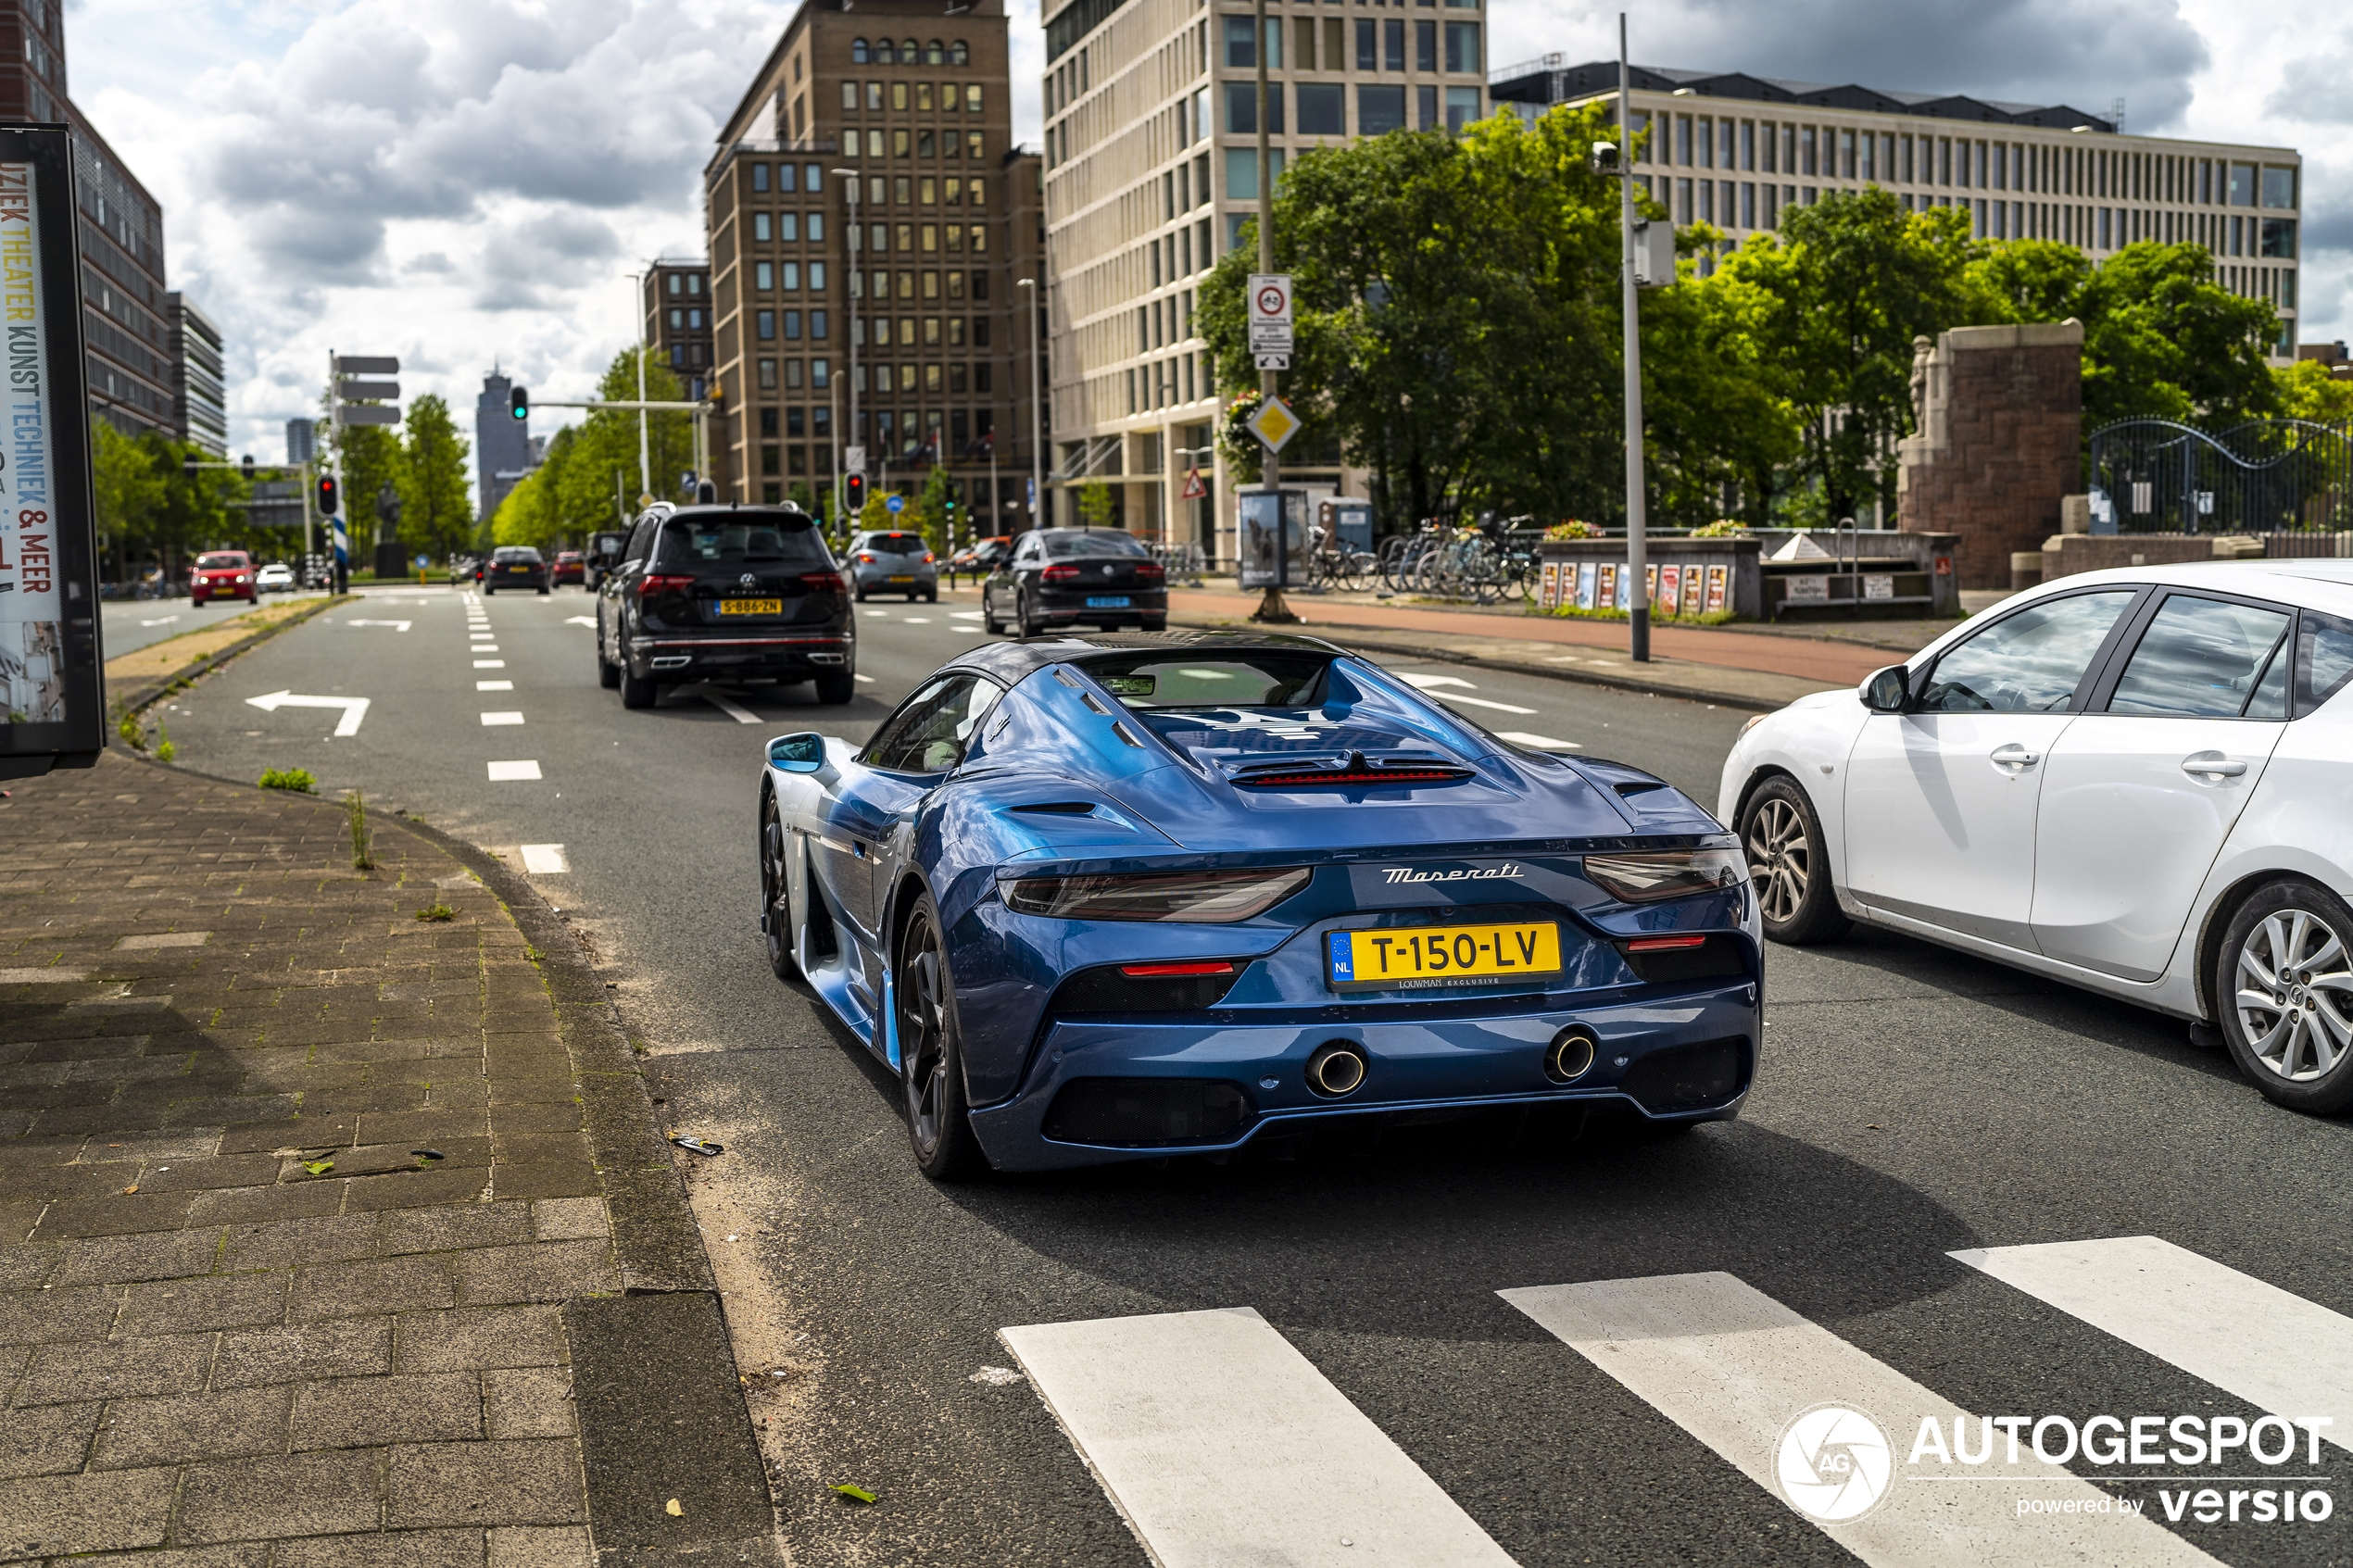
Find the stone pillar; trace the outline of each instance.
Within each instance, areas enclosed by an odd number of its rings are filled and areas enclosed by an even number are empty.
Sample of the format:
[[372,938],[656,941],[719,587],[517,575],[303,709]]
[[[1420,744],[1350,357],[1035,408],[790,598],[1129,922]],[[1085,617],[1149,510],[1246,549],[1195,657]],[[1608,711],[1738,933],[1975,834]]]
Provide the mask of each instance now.
[[2039,550],[2045,538],[2061,532],[2061,499],[2078,490],[2082,481],[2082,323],[2071,320],[2061,323],[1962,328],[1947,331],[1934,343],[1918,337],[1912,382],[1916,433],[1899,443],[1898,523],[1900,530],[1958,534],[1957,568],[1963,588],[2007,589],[2013,553]]

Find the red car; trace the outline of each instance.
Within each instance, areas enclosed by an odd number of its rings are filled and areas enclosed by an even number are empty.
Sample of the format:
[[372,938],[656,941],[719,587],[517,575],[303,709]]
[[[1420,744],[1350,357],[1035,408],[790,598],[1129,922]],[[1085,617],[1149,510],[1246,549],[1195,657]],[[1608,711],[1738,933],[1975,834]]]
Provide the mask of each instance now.
[[258,591],[255,568],[248,554],[243,551],[218,551],[198,555],[189,582],[192,602],[199,607],[217,597],[258,603]]
[[585,567],[581,551],[559,551],[555,558],[551,581],[555,585],[585,583]]

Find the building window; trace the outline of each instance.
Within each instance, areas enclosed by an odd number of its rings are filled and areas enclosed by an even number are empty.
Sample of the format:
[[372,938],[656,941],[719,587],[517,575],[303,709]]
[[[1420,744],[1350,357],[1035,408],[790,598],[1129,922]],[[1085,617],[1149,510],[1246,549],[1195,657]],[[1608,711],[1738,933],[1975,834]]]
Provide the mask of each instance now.
[[1295,88],[1300,134],[1345,136],[1344,86],[1335,83],[1301,83]]
[[1435,72],[1438,69],[1438,24],[1434,21],[1416,21],[1415,26],[1416,54],[1416,69],[1421,71]]
[[800,263],[788,261],[781,265],[782,287],[787,291],[798,290],[800,286]]
[[1359,19],[1355,25],[1355,44],[1356,69],[1362,72],[1378,70],[1377,38],[1376,23],[1368,19]]
[[853,39],[851,49],[851,63],[862,65],[870,63],[870,53],[868,41],[862,37]]
[[761,310],[755,313],[756,334],[759,339],[765,341],[774,340],[775,335],[774,312],[771,310]]
[[[757,290],[767,291],[774,287],[772,264],[762,260],[754,265],[754,285]],[[680,326],[681,312],[673,309],[671,313],[673,319],[672,323],[673,328]]]
[[1746,229],[1756,229],[1755,185],[1752,182],[1743,182],[1741,186],[1740,206],[1740,226]]
[[1253,18],[1247,16],[1228,16],[1224,19],[1226,38],[1226,65],[1227,69],[1254,69],[1256,65],[1256,32]]
[[2265,207],[2284,209],[2296,207],[2298,204],[2296,197],[2297,171],[2295,168],[2265,166],[2260,172],[2260,205]]
[[761,445],[760,451],[761,472],[764,475],[775,475],[781,472],[780,447],[774,444]]
[[1403,72],[1407,69],[1405,46],[1405,23],[1401,19],[1386,21],[1382,23],[1384,67],[1387,70]]
[[1446,69],[1450,72],[1476,73],[1482,70],[1479,24],[1473,22],[1448,22],[1445,26],[1446,48]]
[[1479,91],[1477,87],[1453,87],[1446,88],[1447,116],[1447,130],[1458,132],[1467,124],[1478,119],[1480,112]]
[[1360,84],[1357,93],[1357,133],[1361,136],[1377,135],[1404,128],[1406,110],[1404,89],[1401,86],[1382,86]]
[[772,218],[769,213],[761,212],[753,214],[752,228],[752,237],[757,242],[765,242],[772,239]]
[[[814,358],[809,361],[812,388],[825,391],[829,386],[829,360],[824,358]],[[824,336],[821,332],[818,336]]]
[[763,389],[774,390],[776,385],[776,360],[769,358],[762,358],[757,360],[758,385]]
[[1439,89],[1432,85],[1417,85],[1415,90],[1416,107],[1416,124],[1417,129],[1425,131],[1435,129],[1440,124],[1439,108]]
[[801,319],[801,311],[789,309],[783,312],[784,323],[784,335],[786,341],[797,341],[800,339]]
[[2296,221],[2292,220],[2266,218],[2260,220],[2259,255],[2267,258],[2292,259],[2296,258]]
[[1678,178],[1675,182],[1676,202],[1674,222],[1686,227],[1693,222],[1693,181],[1689,178]]
[[961,39],[950,43],[949,53],[949,63],[953,66],[962,67],[969,64],[969,49],[967,44]]

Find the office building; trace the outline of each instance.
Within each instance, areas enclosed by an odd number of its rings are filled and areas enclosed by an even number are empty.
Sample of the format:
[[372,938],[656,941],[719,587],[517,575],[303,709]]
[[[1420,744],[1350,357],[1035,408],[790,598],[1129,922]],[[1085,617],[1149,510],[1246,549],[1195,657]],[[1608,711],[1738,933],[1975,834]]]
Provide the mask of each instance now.
[[170,332],[168,351],[172,371],[173,416],[178,438],[218,458],[227,456],[226,420],[221,334],[216,325],[179,292],[166,295]]
[[[1098,479],[1110,484],[1119,523],[1145,535],[1213,545],[1233,532],[1225,466],[1209,448],[1219,405],[1209,358],[1191,324],[1198,284],[1255,212],[1258,194],[1256,70],[1263,47],[1270,75],[1267,117],[1275,172],[1302,149],[1400,129],[1457,129],[1484,112],[1483,8],[1478,0],[1337,6],[1288,1],[1271,7],[1263,39],[1249,10],[1231,6],[1203,8],[1190,0],[1049,0],[1044,97],[1056,488],[1064,493]],[[1344,479],[1337,450],[1286,452],[1284,481],[1338,488]],[[1189,473],[1198,465],[1205,494],[1187,501]],[[1055,521],[1076,520],[1076,497],[1057,502]]]
[[644,336],[652,363],[669,367],[688,399],[701,399],[711,380],[712,332],[708,263],[701,258],[656,260],[643,278]]
[[[2098,261],[2133,242],[2199,243],[2214,254],[2219,282],[2236,295],[2271,301],[2283,321],[2272,357],[2284,364],[2293,354],[2298,302],[2301,160],[2295,149],[2124,134],[2113,119],[2068,107],[1638,66],[1630,70],[1632,131],[1649,135],[1634,167],[1677,224],[1712,223],[1737,243],[1831,191],[1882,186],[1911,210],[1958,206],[1969,211],[1973,235],[1993,239],[2049,239],[2078,246]],[[1556,105],[1616,99],[1619,69],[1614,61],[1572,65],[1554,56],[1496,72],[1491,95],[1531,118]]]
[[486,521],[494,516],[500,502],[538,461],[527,420],[512,418],[510,396],[513,382],[496,369],[485,376],[477,401],[474,451],[478,470],[479,517]]
[[1013,144],[1003,0],[946,11],[925,0],[802,0],[725,124],[705,176],[713,361],[723,406],[711,421],[711,467],[723,496],[828,504],[846,446],[863,446],[870,482],[912,494],[942,465],[984,533],[1018,526],[1028,468],[1034,378],[1025,372],[1030,335],[1019,280],[1038,276],[1037,157]]
[[312,462],[316,453],[317,421],[308,418],[297,418],[285,420],[285,461],[290,466],[299,466]]
[[16,0],[0,11],[0,123],[63,123],[74,132],[87,372],[91,409],[133,436],[151,429],[177,438],[182,434],[176,389],[178,378],[165,282],[163,231],[159,206],[69,97],[62,0]]

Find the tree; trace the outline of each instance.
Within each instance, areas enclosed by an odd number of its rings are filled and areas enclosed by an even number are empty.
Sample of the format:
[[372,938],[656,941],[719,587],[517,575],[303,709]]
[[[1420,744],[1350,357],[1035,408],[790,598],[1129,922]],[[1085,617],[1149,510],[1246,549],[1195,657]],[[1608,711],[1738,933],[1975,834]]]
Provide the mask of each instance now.
[[1080,487],[1078,506],[1082,525],[1091,528],[1108,528],[1112,524],[1114,513],[1113,496],[1107,483],[1096,479]]
[[149,450],[103,417],[92,417],[94,488],[101,553],[112,552],[117,581],[125,580],[132,575],[132,540],[145,533],[154,513],[162,506],[165,491],[163,476],[157,471]]
[[[350,544],[352,569],[362,571],[372,565],[372,547],[377,539],[376,499],[389,484],[396,495],[400,492],[406,463],[401,441],[391,427],[370,425],[329,426],[328,444],[335,453],[341,477],[341,503]],[[321,549],[331,547],[331,540],[321,539]]]
[[395,481],[402,507],[398,533],[403,544],[438,558],[456,554],[475,533],[464,464],[470,445],[459,435],[444,399],[434,393],[415,397],[406,411],[402,458]]
[[936,464],[931,470],[924,489],[915,500],[912,509],[915,524],[935,554],[945,556],[950,542],[948,537],[948,523],[955,495],[952,483],[945,468]]
[[2306,359],[2274,372],[2279,411],[2284,417],[2334,422],[2353,421],[2353,381],[2332,377],[2327,367],[2319,361]]
[[2201,245],[2143,242],[2125,247],[2096,267],[2070,245],[2028,240],[1982,248],[1966,279],[1975,319],[1993,322],[2080,320],[2084,327],[2083,404],[2086,432],[2120,419],[2146,416],[2221,427],[2277,412],[2281,388],[2264,358],[2278,331],[2276,313],[2265,300],[2238,298],[2215,283],[2212,256]]

